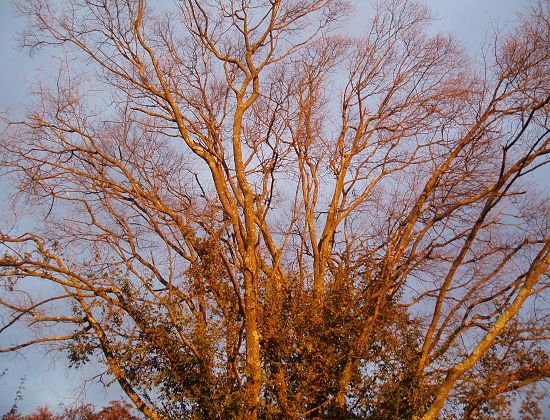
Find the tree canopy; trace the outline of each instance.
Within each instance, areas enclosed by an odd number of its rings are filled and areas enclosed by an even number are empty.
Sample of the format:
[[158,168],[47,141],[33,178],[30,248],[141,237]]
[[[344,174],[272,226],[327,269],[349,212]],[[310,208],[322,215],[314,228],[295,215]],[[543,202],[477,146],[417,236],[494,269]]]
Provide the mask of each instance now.
[[0,226],[0,303],[4,320],[0,334],[10,334],[2,353],[36,345],[66,353],[71,367],[93,362],[102,364],[141,413],[150,419],[219,418],[441,418],[506,416],[516,396],[523,396],[523,415],[537,417],[536,400],[544,396],[536,386],[550,375],[547,343],[550,248],[550,196],[540,181],[550,157],[549,113],[550,89],[550,3],[533,1],[515,29],[488,40],[481,55],[472,59],[452,36],[430,30],[431,12],[416,0],[375,1],[360,36],[348,35],[343,27],[354,7],[343,0],[181,0],[170,4],[141,0],[20,0],[17,6],[29,23],[20,43],[29,50],[46,49],[58,59],[51,83],[36,83],[25,117],[2,116],[0,170],[12,196]]
[[2,420],[137,420],[137,417],[133,416],[130,411],[132,407],[128,403],[124,403],[119,401],[111,401],[107,406],[98,411],[92,404],[79,404],[67,407],[62,406],[59,414],[54,414],[47,406],[40,407],[30,414],[26,415],[22,415],[17,412],[17,407],[15,404],[11,411],[2,416]]

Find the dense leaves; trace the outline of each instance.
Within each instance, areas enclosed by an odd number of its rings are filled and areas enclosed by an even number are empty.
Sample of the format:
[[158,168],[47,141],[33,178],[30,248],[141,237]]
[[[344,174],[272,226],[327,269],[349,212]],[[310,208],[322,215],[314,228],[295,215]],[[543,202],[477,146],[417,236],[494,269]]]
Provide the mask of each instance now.
[[98,412],[92,404],[85,404],[66,407],[62,407],[60,414],[55,414],[47,407],[40,407],[30,414],[26,415],[22,415],[15,413],[11,414],[7,414],[2,417],[3,420],[135,420],[138,418],[131,414],[131,406],[126,403],[118,401],[112,401]]

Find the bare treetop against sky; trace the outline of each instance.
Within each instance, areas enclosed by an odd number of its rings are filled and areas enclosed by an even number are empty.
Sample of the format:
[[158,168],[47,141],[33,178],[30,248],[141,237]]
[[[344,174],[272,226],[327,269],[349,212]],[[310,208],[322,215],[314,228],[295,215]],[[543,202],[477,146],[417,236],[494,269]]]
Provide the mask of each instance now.
[[[550,5],[544,1],[427,2],[440,20],[434,20],[425,5],[409,0],[346,3],[340,0],[151,1],[21,0],[18,9],[30,20],[21,44],[37,54],[33,60],[14,50],[14,33],[25,25],[7,2],[0,3],[2,53],[0,163],[4,215],[0,221],[0,361],[11,370],[0,382],[7,391],[19,376],[27,376],[27,404],[52,403],[79,385],[57,379],[48,381],[51,392],[32,392],[45,380],[29,370],[47,349],[60,356],[56,371],[65,376],[65,364],[101,373],[148,418],[414,418],[504,416],[512,409],[524,416],[540,414],[537,402],[549,398],[543,385],[550,374],[547,346],[550,231],[548,184],[542,180],[549,154]],[[14,351],[29,355],[27,361],[14,358]],[[25,96],[26,83],[34,94]]]

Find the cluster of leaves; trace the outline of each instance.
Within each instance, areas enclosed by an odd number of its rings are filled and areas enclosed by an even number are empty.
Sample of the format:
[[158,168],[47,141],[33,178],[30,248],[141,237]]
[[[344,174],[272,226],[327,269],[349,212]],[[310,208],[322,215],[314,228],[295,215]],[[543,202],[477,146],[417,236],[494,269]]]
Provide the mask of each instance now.
[[91,404],[82,404],[68,407],[60,406],[60,414],[55,414],[47,407],[42,407],[38,408],[33,412],[27,415],[23,415],[16,413],[8,413],[3,416],[1,420],[136,420],[139,418],[132,414],[132,406],[126,402],[116,401],[112,401],[107,405],[99,410]]

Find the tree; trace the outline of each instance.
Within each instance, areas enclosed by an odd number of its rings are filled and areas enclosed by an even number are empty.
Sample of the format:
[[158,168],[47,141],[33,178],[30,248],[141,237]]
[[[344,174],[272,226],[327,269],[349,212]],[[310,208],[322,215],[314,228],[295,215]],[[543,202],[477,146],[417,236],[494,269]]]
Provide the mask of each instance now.
[[116,0],[24,0],[18,8],[31,22],[21,41],[26,49],[48,48],[61,53],[58,76],[52,86],[39,85],[26,119],[6,118],[1,144],[3,173],[13,189],[14,219],[2,223],[2,306],[11,317],[2,333],[27,322],[36,336],[3,348],[6,353],[39,343],[68,353],[72,366],[100,360],[138,409],[148,418],[424,418],[506,412],[508,402],[521,390],[547,379],[550,369],[545,342],[548,336],[547,293],[550,258],[549,196],[535,176],[549,160],[549,60],[550,16],[548,3],[533,4],[514,32],[496,37],[478,60],[471,60],[451,36],[427,32],[431,17],[427,8],[411,0],[391,0],[375,3],[363,37],[346,36],[337,29],[352,7],[341,0],[184,0],[168,11],[163,3]]
[[24,416],[16,413],[8,413],[1,418],[4,420],[133,420],[138,419],[130,413],[131,407],[128,403],[117,401],[112,401],[105,407],[97,413],[94,406],[90,404],[81,404],[68,407],[64,407],[60,415],[53,414],[48,407],[41,407],[37,409],[32,413]]

